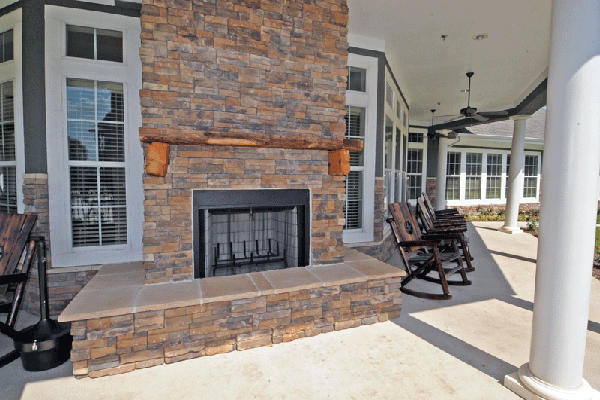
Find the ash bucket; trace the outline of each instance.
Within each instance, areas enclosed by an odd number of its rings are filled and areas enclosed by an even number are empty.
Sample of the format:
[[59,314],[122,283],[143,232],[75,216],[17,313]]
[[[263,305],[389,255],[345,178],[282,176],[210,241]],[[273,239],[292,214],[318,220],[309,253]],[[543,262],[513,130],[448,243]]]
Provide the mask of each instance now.
[[15,349],[19,351],[24,369],[28,371],[44,371],[57,367],[69,359],[72,342],[69,323],[60,323],[49,318],[49,306],[46,270],[47,266],[46,259],[45,239],[41,238],[37,242],[37,262],[39,278],[40,302],[40,322],[21,330],[18,339],[14,340]]

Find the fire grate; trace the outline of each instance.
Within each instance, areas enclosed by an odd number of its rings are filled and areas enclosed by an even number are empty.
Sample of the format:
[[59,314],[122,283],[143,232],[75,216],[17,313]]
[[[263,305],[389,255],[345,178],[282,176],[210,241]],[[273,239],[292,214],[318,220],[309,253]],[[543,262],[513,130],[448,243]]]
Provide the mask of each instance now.
[[291,244],[294,248],[296,243],[290,244],[294,239],[290,232],[293,228],[295,220],[295,208],[266,208],[262,207],[257,209],[253,208],[245,209],[225,209],[209,210],[210,217],[222,216],[219,222],[213,220],[212,225],[214,230],[222,233],[215,235],[227,241],[217,241],[212,248],[213,259],[209,275],[215,276],[217,269],[227,268],[231,270],[231,274],[237,274],[241,266],[257,266],[261,264],[282,263],[277,269],[288,267],[288,249]]
[[310,194],[308,190],[300,189],[278,189],[274,190],[197,190],[193,191],[194,217],[194,250],[195,278],[203,278],[301,266],[306,266],[309,262],[310,236]]

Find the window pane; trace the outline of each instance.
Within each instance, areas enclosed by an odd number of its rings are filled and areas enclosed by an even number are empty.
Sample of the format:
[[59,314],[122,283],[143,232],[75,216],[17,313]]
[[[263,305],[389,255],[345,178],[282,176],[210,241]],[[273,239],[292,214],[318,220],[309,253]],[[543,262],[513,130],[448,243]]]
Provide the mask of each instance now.
[[482,153],[466,153],[466,185],[465,198],[466,200],[473,199],[481,199],[481,180],[480,176],[482,171]]
[[96,112],[95,111],[95,88],[94,81],[79,79],[75,79],[67,78],[67,118],[73,120],[73,119],[94,121]]
[[465,199],[469,200],[470,199],[481,199],[481,177],[466,177],[466,184]]
[[0,161],[16,161],[14,118],[13,81],[9,81],[1,84],[0,87],[1,109],[0,120],[1,130],[1,134]]
[[399,171],[401,168],[402,142],[398,139],[403,136],[401,132],[397,127],[396,131],[396,135],[395,154],[395,161],[394,165],[396,170]]
[[486,194],[486,198],[491,199],[498,199],[500,198],[501,188],[501,178],[499,177],[489,177],[489,175],[487,179]]
[[423,137],[424,137],[423,133],[411,132],[409,132],[409,142],[411,142],[416,143],[414,142],[422,143],[423,141]]
[[123,63],[123,33],[118,31],[97,29],[97,60],[102,60]]
[[502,164],[502,154],[487,154],[487,170],[486,193],[486,199],[499,199],[501,194],[501,186]]
[[365,92],[366,88],[366,70],[361,68],[352,67],[348,67],[348,84],[347,86],[348,90],[358,91]]
[[446,186],[446,199],[449,200],[459,200],[460,198],[460,184],[459,177],[447,177]]
[[96,246],[100,244],[99,220],[98,213],[97,168],[91,167],[70,167],[71,212],[73,247],[86,246]]
[[2,58],[0,62],[4,62],[8,61],[13,60],[13,29],[5,32],[1,34],[2,38],[1,42],[3,43],[1,56]]
[[393,123],[386,115],[385,122],[385,139],[384,144],[385,148],[384,152],[385,156],[385,160],[384,164],[386,169],[391,169],[393,164],[392,165],[393,147],[393,136],[394,130]]
[[344,210],[346,221],[344,229],[358,229],[362,228],[362,193],[363,195],[362,184],[363,178],[362,171],[352,171],[347,175],[346,184],[346,200]]
[[535,197],[537,193],[537,188],[538,160],[538,156],[528,155],[525,156],[524,175],[525,175],[524,182],[523,197]]
[[[350,106],[346,106],[346,116],[344,117],[346,122],[346,137],[364,140],[365,136],[365,108]],[[350,166],[364,166],[364,149],[360,151],[350,151]]]
[[386,102],[387,102],[389,106],[393,108],[393,92],[391,86],[386,81],[386,93],[385,91]]
[[407,173],[412,174],[422,174],[423,154],[423,149],[409,149],[407,157]]
[[9,213],[13,213],[17,212],[16,178],[16,166],[6,166],[0,168],[0,212]]
[[69,161],[91,161],[90,166],[70,165],[72,235],[74,247],[115,245],[127,243],[127,225],[125,171],[124,167],[102,166],[102,162],[125,163],[124,136],[124,110],[123,85],[119,83],[93,81],[78,79],[67,79],[67,96],[68,100],[67,123],[69,154]]
[[397,118],[401,120],[402,116],[402,112],[401,105],[399,101],[397,101],[396,104],[396,114]]
[[417,199],[420,195],[422,190],[421,189],[422,176],[420,175],[409,175],[408,178],[408,194],[409,200],[413,200]]
[[66,29],[67,31],[67,56],[89,59],[95,59],[94,54],[94,29],[92,28],[67,25]]
[[103,82],[98,82],[97,86],[98,90],[97,97],[98,95],[97,117],[99,121],[111,121],[124,122],[124,103],[123,86],[121,83]]
[[447,159],[447,176],[457,176],[460,174],[461,154],[462,153],[448,152]]
[[466,153],[466,175],[477,176],[481,175],[482,167],[482,153]]
[[125,193],[125,168],[70,167],[71,201],[71,210],[73,241],[73,247],[122,244],[127,242],[127,227]]
[[125,168],[100,168],[100,207],[101,223],[102,245],[122,244],[127,242],[126,194],[125,183]]

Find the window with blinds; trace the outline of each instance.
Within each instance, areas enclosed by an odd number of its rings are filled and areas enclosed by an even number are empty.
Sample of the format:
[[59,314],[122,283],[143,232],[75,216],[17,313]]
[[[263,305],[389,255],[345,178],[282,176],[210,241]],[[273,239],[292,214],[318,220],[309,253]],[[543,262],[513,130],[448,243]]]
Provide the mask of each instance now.
[[[364,163],[364,149],[360,151],[350,151],[350,160],[351,170],[347,176],[346,181],[346,199],[344,207],[344,212],[346,221],[344,229],[361,229],[363,226],[363,185]],[[346,106],[346,137],[364,140],[365,136],[365,108],[352,106]]]
[[448,152],[447,156],[446,187],[446,200],[458,200],[460,197],[460,175],[461,153],[455,152]]
[[486,169],[487,175],[486,184],[486,199],[501,199],[502,169],[502,154],[487,154],[487,164]]
[[124,130],[124,97],[123,84],[119,83],[67,78],[67,124],[72,240],[73,247],[99,246],[107,246],[127,243],[127,225]]
[[466,153],[466,176],[465,199],[469,200],[476,199],[481,199],[481,184],[482,162],[482,153]]
[[0,84],[0,127],[1,131],[0,162],[0,212],[12,213],[17,211],[16,167],[16,156],[15,135],[14,112],[13,81],[8,81]]
[[530,155],[525,155],[524,175],[524,179],[523,198],[531,198],[536,197],[537,192],[538,176],[538,156]]

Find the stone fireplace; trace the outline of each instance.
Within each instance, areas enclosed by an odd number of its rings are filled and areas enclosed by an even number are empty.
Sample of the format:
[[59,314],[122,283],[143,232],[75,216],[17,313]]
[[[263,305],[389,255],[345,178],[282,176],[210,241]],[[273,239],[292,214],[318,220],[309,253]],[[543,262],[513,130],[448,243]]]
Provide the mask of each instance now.
[[[194,193],[199,191],[260,190],[303,190],[311,194],[305,212],[306,245],[297,261],[290,259],[293,264],[325,264],[343,261],[342,234],[344,219],[345,176],[329,175],[329,152],[352,148],[352,141],[345,139],[345,89],[348,48],[347,37],[347,6],[345,0],[335,0],[317,3],[307,0],[288,2],[264,0],[238,2],[175,0],[165,2],[144,0],[141,16],[142,29],[140,53],[143,65],[141,98],[143,123],[139,138],[146,143],[160,142],[169,144],[168,168],[163,176],[146,175],[144,179],[145,213],[143,248],[147,283],[182,280],[219,273],[221,261],[214,262],[215,251],[222,258],[254,259],[256,255],[268,252],[269,241],[259,242],[249,237],[236,243],[211,244],[202,257],[210,257],[218,268],[200,269],[194,250]],[[276,254],[275,239],[271,238],[271,253]],[[217,213],[206,211],[206,218]]]
[[307,234],[310,230],[309,200],[310,194],[308,190],[298,189],[282,190],[193,190],[194,260],[194,278],[202,278],[303,266],[309,265],[310,241]]

